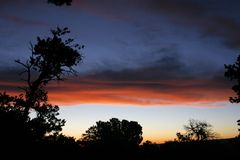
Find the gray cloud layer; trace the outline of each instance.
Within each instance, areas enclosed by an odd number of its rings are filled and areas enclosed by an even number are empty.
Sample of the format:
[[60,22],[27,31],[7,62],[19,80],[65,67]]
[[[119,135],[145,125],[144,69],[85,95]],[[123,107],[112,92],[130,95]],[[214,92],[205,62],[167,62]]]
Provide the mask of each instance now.
[[[155,14],[167,17],[174,23],[178,25],[180,24],[185,25],[190,27],[194,27],[202,31],[203,35],[208,36],[218,37],[223,39],[224,43],[227,47],[234,48],[240,48],[240,23],[238,15],[240,14],[239,7],[240,9],[240,2],[233,0],[227,1],[201,0],[150,0],[124,0],[120,1],[106,0],[101,1],[95,0],[82,0],[80,1],[76,0],[74,4],[79,6],[81,8],[91,12],[105,16],[116,18],[121,18],[130,21],[137,17],[133,12],[147,12],[151,14]],[[130,20],[128,18],[133,16]]]

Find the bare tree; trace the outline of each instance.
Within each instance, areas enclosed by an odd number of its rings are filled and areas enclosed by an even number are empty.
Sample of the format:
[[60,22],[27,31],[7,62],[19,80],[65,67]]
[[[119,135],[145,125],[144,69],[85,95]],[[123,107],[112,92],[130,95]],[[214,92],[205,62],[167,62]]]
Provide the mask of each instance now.
[[178,141],[184,142],[191,141],[202,141],[216,138],[217,136],[217,135],[212,129],[212,125],[204,121],[194,120],[195,119],[190,119],[188,124],[186,125],[184,125],[184,129],[186,132],[185,134],[181,134],[180,132],[177,133]]

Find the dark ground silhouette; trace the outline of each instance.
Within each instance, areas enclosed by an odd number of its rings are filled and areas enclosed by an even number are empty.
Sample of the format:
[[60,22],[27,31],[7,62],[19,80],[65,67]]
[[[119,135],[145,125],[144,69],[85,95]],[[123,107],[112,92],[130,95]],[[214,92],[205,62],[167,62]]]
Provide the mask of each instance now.
[[[26,122],[19,110],[10,109],[6,107],[0,107],[0,125],[1,129],[0,136],[0,152],[2,156],[6,156],[8,160],[17,156],[20,159],[30,159],[33,155],[39,158],[51,158],[56,159],[60,158],[75,159],[133,159],[144,160],[167,159],[228,159],[234,159],[239,156],[240,138],[238,137],[230,139],[206,140],[178,141],[172,141],[161,144],[157,144],[147,141],[140,145],[142,138],[142,127],[137,122],[124,120],[121,121],[116,118],[113,118],[106,122],[100,121],[96,122],[97,125],[90,127],[83,136],[82,139],[77,140],[73,137],[68,137],[60,133],[53,134],[49,135],[39,136],[34,128]],[[42,129],[40,125],[40,130]]]

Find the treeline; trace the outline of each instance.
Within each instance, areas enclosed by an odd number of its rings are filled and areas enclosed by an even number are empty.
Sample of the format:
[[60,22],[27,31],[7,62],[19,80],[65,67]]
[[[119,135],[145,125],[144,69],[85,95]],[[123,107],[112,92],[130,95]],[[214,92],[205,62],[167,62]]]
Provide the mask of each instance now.
[[[143,139],[142,134],[142,126],[135,121],[121,120],[113,118],[108,121],[98,121],[85,132],[80,139],[78,139],[60,134],[61,126],[57,125],[52,121],[43,121],[37,117],[30,119],[26,121],[20,112],[14,108],[9,104],[0,107],[0,125],[1,129],[0,136],[0,142],[1,154],[9,159],[16,156],[23,158],[29,158],[33,155],[39,158],[52,158],[103,159],[141,159],[146,160],[168,158],[176,158],[192,159],[192,157],[201,158],[222,158],[227,159],[239,156],[240,138],[236,137],[231,139],[214,139],[212,128],[208,123],[191,119],[187,125],[184,126],[186,133],[177,133],[177,138],[172,141],[166,142],[163,144],[158,144],[148,141],[141,143]],[[6,101],[7,94],[0,94],[1,105],[5,99]],[[189,137],[183,140],[182,137]],[[51,124],[47,122],[52,122]]]

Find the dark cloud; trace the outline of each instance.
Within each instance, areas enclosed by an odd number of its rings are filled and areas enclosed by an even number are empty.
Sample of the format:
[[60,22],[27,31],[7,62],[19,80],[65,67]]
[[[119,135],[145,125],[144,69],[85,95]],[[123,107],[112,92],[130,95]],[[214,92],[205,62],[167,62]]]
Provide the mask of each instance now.
[[223,39],[224,43],[227,47],[236,48],[240,48],[240,23],[238,18],[240,5],[239,1],[232,0],[228,1],[200,0],[140,0],[125,0],[119,1],[105,0],[101,1],[95,0],[76,0],[74,3],[83,9],[99,15],[108,16],[108,17],[126,20],[133,23],[136,21],[136,16],[140,16],[136,13],[142,12],[146,12],[167,17],[171,20],[171,22],[183,25],[187,25],[189,27],[194,27],[200,29],[205,36],[211,36],[218,37]]
[[[166,1],[169,3],[163,3],[159,2],[159,5],[154,4],[155,8],[161,13],[164,13],[172,19],[176,23],[194,27],[198,28],[202,31],[205,36],[213,36],[218,37],[223,39],[224,43],[227,47],[234,48],[240,48],[240,29],[239,31],[240,25],[238,15],[232,16],[228,13],[230,11],[228,7],[229,7],[227,3],[231,3],[227,1],[224,3],[213,3],[213,1],[180,1]],[[234,0],[235,5],[240,7],[240,3],[235,1]],[[226,12],[223,14],[219,11]],[[227,8],[226,10],[224,6]]]
[[[229,83],[224,79],[222,73],[213,73],[212,78],[206,79],[205,77],[199,78],[194,77],[188,69],[181,62],[177,56],[165,56],[160,59],[152,66],[135,69],[131,69],[118,71],[103,71],[85,75],[81,75],[78,77],[69,77],[66,81],[52,82],[48,85],[49,97],[51,101],[57,104],[67,104],[98,103],[125,104],[151,105],[192,104],[190,105],[198,104],[204,106],[209,105],[212,103],[222,101],[226,101],[231,91]],[[18,74],[20,69],[18,68],[12,68],[10,69],[4,69],[0,70],[0,92],[6,91],[11,94],[20,93],[21,90],[16,87],[25,86],[25,82],[21,81]]]
[[93,78],[98,78],[104,80],[111,80],[130,81],[128,80],[135,81],[155,81],[165,79],[170,79],[174,78],[177,79],[181,77],[188,77],[190,76],[185,65],[180,61],[179,57],[175,54],[170,54],[168,55],[163,57],[159,59],[155,60],[154,64],[140,68],[134,69],[126,69],[119,71],[114,71],[110,70],[100,71],[99,73],[95,73],[92,75],[88,75]]
[[210,34],[211,35],[215,35],[223,38],[226,45],[227,46],[233,48],[240,48],[240,32],[239,27],[240,29],[240,23],[233,19],[222,17],[215,17],[210,19],[212,19],[212,21],[209,20],[209,24],[208,22],[204,24],[208,24],[205,29],[206,33],[206,35]]
[[[112,69],[104,70],[97,70],[89,73],[81,74],[77,77],[68,77],[70,80],[66,83],[71,83],[75,84],[81,83],[82,86],[89,87],[94,87],[95,89],[99,88],[116,87],[138,87],[151,89],[158,90],[174,90],[181,86],[190,86],[192,85],[191,81],[198,82],[193,84],[201,87],[199,88],[206,86],[210,87],[212,85],[214,89],[214,87],[224,88],[230,86],[228,81],[224,78],[222,70],[214,72],[209,72],[207,71],[201,75],[192,72],[192,68],[188,67],[181,61],[181,57],[176,53],[168,54],[172,52],[170,52],[167,48],[161,50],[164,54],[160,56],[154,61],[150,64],[137,68],[117,70],[110,70]],[[21,73],[22,69],[21,67],[3,67],[0,71],[0,81],[3,85],[8,84],[4,87],[7,87],[9,84],[9,88],[23,86],[24,81],[20,79],[25,77],[18,74]],[[49,89],[58,91],[59,87],[54,85],[50,85]],[[62,85],[62,89],[67,90],[74,90],[74,88],[66,86]],[[208,81],[212,83],[208,84],[201,81]],[[178,81],[186,83],[184,84],[178,84]],[[64,84],[61,82],[59,82],[59,85]]]
[[0,0],[0,2],[1,6],[6,4],[7,5],[13,4],[11,5],[13,5],[17,3],[19,5],[24,5],[29,4],[38,3],[39,1],[45,3],[43,2],[47,3],[47,0]]
[[0,73],[0,79],[1,81],[14,82],[19,82],[20,79],[19,74],[23,71],[20,68],[16,67],[5,67],[1,66]]
[[[94,73],[82,76],[77,80],[71,82],[76,86],[78,84],[82,87],[88,90],[98,91],[105,90],[120,90],[126,88],[130,90],[144,90],[156,93],[156,95],[163,94],[172,94],[177,97],[180,97],[186,95],[191,99],[198,99],[199,97],[203,100],[209,96],[218,97],[224,97],[222,93],[230,95],[231,89],[231,83],[224,78],[223,70],[209,72],[207,71],[201,75],[193,73],[191,68],[187,66],[181,61],[181,57],[177,53],[171,54],[166,54],[170,52],[167,50],[165,54],[150,65],[138,68],[132,69],[126,69],[118,71],[108,70],[98,71]],[[67,90],[74,87],[69,87],[69,89],[64,88]],[[76,91],[79,89],[76,87]],[[128,96],[134,96],[133,94]],[[225,96],[226,100],[228,96]]]
[[[54,100],[63,103],[67,103],[62,99],[66,99],[67,95],[71,94],[71,103],[98,103],[125,104],[154,105],[189,104],[193,105],[198,104],[202,106],[206,106],[216,102],[227,101],[229,95],[231,95],[231,88],[229,84],[221,75],[217,75],[209,79],[198,79],[194,77],[180,77],[177,75],[173,78],[175,76],[163,73],[161,69],[140,68],[133,70],[111,71],[103,71],[94,74],[73,79],[70,80],[58,85],[53,85],[49,87],[49,92],[52,96]],[[169,67],[169,72],[174,72],[177,74],[183,74],[182,69],[176,69],[177,65]],[[174,71],[171,69],[175,68]]]
[[37,20],[25,18],[13,15],[6,15],[2,14],[1,13],[0,18],[14,23],[16,24],[29,26],[28,25],[46,26],[47,24],[46,22],[42,22]]
[[[171,24],[176,31],[180,25],[185,27],[183,32],[193,28],[207,36],[220,37],[228,47],[239,47],[239,22],[236,17],[226,14],[226,10],[222,10],[224,14],[220,13],[220,9],[215,7],[222,7],[224,3],[216,4],[212,1],[188,0],[176,1],[178,0],[124,0],[120,1],[105,0],[101,1],[97,0],[75,0],[73,6],[77,4],[84,10],[100,15],[117,19],[126,20],[132,24],[139,20],[142,22],[127,27],[131,28],[136,34],[129,34],[125,37],[115,36],[121,49],[111,50],[105,56],[101,55],[101,51],[95,50],[99,55],[93,62],[100,63],[102,67],[96,67],[84,75],[62,82],[50,84],[48,89],[51,96],[57,101],[64,101],[70,99],[69,101],[96,103],[100,102],[123,103],[140,103],[149,104],[153,103],[158,104],[166,102],[169,103],[180,103],[181,101],[194,103],[208,101],[208,97],[213,102],[227,100],[228,90],[231,91],[229,83],[224,78],[222,72],[213,72],[216,67],[212,64],[202,66],[211,61],[203,55],[194,55],[194,53],[200,53],[190,46],[191,52],[183,53],[184,50],[180,50],[177,45],[180,45],[179,39],[173,39],[175,38],[172,30],[164,34],[160,34],[160,32],[165,32],[167,28],[159,28],[161,19],[158,17],[163,17],[167,19],[167,23]],[[5,90],[13,92],[17,90],[17,86],[23,86],[24,84],[18,76],[19,68],[8,69],[3,67],[0,71],[0,85],[1,91]],[[44,23],[33,20],[24,16],[8,14],[0,14],[2,19],[21,25],[44,25]],[[169,33],[173,41],[168,42],[167,36],[164,35]],[[194,63],[199,58],[203,58],[203,63]],[[145,16],[147,15],[155,18],[149,20]],[[112,48],[111,43],[103,47]],[[119,26],[123,31],[125,27]],[[71,100],[72,96],[77,99]],[[109,36],[107,31],[105,37]],[[193,72],[198,69],[202,71]],[[97,34],[92,37],[99,37]],[[186,42],[181,45],[188,45]],[[147,28],[142,31],[141,28]],[[163,39],[159,38],[163,35]],[[104,41],[104,37],[100,39]],[[98,45],[101,44],[98,40]],[[198,65],[198,68],[193,65]],[[192,63],[188,61],[195,61]]]
[[9,92],[18,92],[20,91],[18,87],[22,87],[23,86],[23,82],[19,76],[19,74],[21,71],[19,68],[15,67],[2,67],[0,70],[0,91],[2,92],[6,91]]
[[[193,0],[180,0],[182,1],[174,0],[154,0],[144,1],[144,0],[142,1],[143,5],[142,6],[147,8],[148,10],[152,11],[157,12],[157,11],[161,13],[163,12],[167,12],[170,14],[174,15],[185,16],[189,18],[202,15],[206,13],[203,12],[206,10],[205,6],[198,2]],[[136,2],[137,4],[137,1]]]

